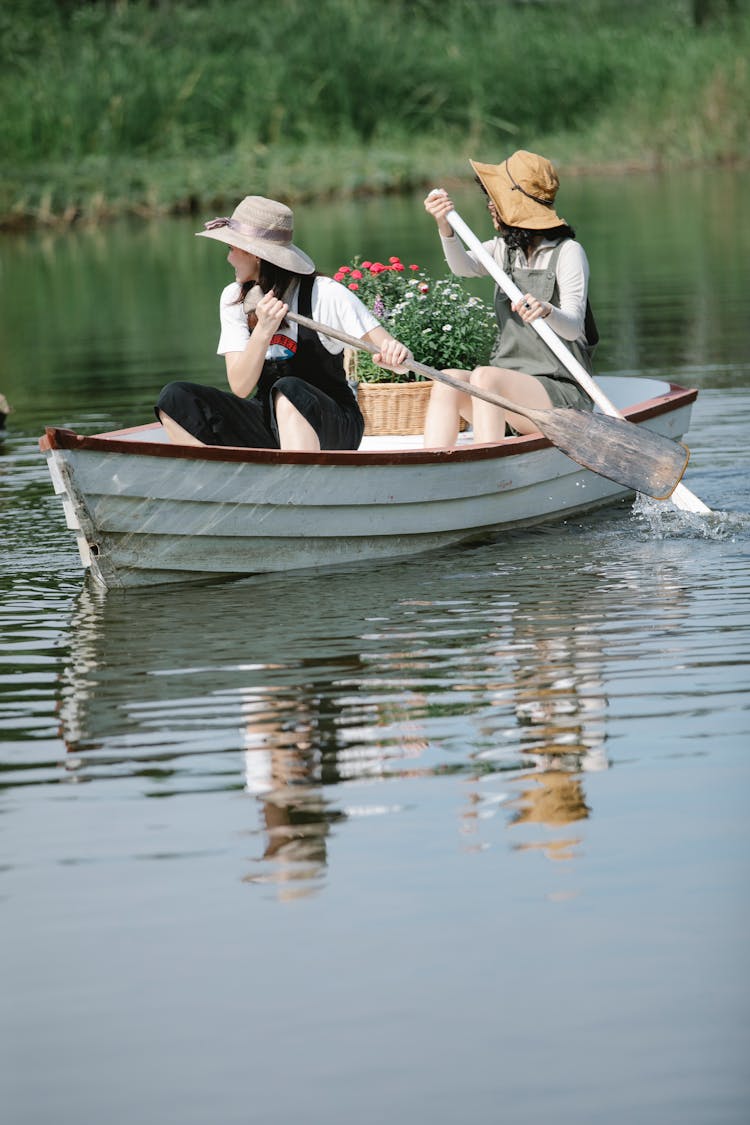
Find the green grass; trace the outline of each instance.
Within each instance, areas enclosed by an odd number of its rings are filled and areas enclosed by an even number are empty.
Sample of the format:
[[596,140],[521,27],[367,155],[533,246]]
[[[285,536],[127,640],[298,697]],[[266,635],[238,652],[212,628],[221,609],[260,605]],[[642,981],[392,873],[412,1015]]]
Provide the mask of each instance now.
[[750,154],[747,107],[750,103],[750,15],[747,1],[714,0],[716,18],[695,29],[688,0],[317,0],[278,0],[269,13],[232,0],[90,3],[19,0],[0,14],[0,105],[0,225],[98,219],[114,214],[183,211],[228,202],[249,191],[296,201],[317,197],[402,189],[466,174],[467,156],[492,160],[520,146],[542,151],[571,168],[746,160]]

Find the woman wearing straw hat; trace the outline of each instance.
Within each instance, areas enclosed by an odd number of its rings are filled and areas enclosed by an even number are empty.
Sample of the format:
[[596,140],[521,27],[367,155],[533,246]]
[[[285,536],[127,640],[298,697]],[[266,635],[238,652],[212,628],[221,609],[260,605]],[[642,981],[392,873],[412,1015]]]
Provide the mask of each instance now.
[[382,365],[396,370],[411,357],[409,350],[386,331],[353,292],[332,279],[317,274],[313,261],[293,243],[293,213],[286,205],[263,197],[247,196],[229,218],[212,219],[199,234],[229,245],[228,261],[235,271],[235,280],[223,290],[220,300],[221,333],[217,352],[225,357],[230,392],[187,382],[171,382],[161,392],[155,410],[172,442],[183,444],[230,445],[315,451],[322,449],[357,449],[364,431],[364,421],[344,374],[343,344],[284,320],[290,310],[378,345],[380,352],[373,358]]
[[[540,409],[564,406],[593,409],[592,401],[528,324],[543,316],[587,370],[591,372],[591,355],[598,336],[587,300],[589,272],[587,257],[569,225],[553,210],[559,179],[549,160],[521,149],[497,166],[470,161],[479,183],[488,198],[488,207],[497,236],[483,245],[525,295],[514,305],[500,288],[495,289],[495,305],[498,333],[489,364],[468,372],[451,372],[473,385],[502,395],[522,405]],[[455,445],[461,416],[472,423],[475,442],[499,441],[506,434],[506,425],[520,434],[533,431],[533,422],[445,385],[434,382],[425,426],[425,445],[435,447]],[[455,236],[446,218],[453,205],[445,190],[432,192],[425,201],[425,210],[435,218],[449,268],[460,277],[486,276],[486,270]]]

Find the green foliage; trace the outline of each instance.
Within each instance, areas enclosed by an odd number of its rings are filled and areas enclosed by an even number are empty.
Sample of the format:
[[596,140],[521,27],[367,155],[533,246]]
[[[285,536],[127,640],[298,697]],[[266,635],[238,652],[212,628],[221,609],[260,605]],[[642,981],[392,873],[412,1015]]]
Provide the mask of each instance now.
[[[226,193],[220,169],[272,181],[280,152],[285,164],[277,177],[299,195],[305,179],[305,165],[333,152],[322,184],[311,179],[312,194],[349,178],[347,190],[395,188],[431,173],[424,159],[440,145],[445,166],[452,157],[493,159],[518,146],[589,162],[630,160],[646,151],[651,164],[664,157],[656,148],[667,145],[671,159],[729,159],[748,156],[750,21],[747,0],[704,0],[697,29],[695,0],[482,0],[379,0],[280,0],[262,18],[243,0],[77,3],[73,0],[16,0],[0,9],[0,150],[3,154],[0,212],[43,210],[43,201],[56,214],[91,209],[91,198],[82,182],[91,170],[101,166],[99,188],[109,200],[118,195],[115,171],[123,180],[122,196],[147,211],[158,200],[182,209],[212,194],[194,168],[192,189],[179,186],[179,168],[193,165],[217,168],[212,195]],[[369,149],[378,153],[379,165],[366,180],[334,165],[346,149],[362,160]],[[400,159],[404,167],[394,174],[386,166]],[[135,178],[128,165],[143,169]]]
[[480,298],[468,295],[459,283],[452,279],[429,280],[424,274],[418,274],[402,300],[392,311],[386,322],[389,331],[412,349],[416,357],[429,366],[444,368],[470,369],[487,361],[496,330],[495,314]]
[[[397,256],[392,256],[387,264],[356,258],[351,266],[343,265],[334,275],[334,279],[352,289],[393,336],[408,346],[416,359],[425,364],[441,369],[451,368],[470,369],[486,361],[495,335],[496,325],[493,310],[477,297],[469,295],[454,278],[434,280],[415,263],[405,266]],[[398,375],[375,365],[367,354],[357,355],[357,378],[369,382],[395,382],[418,381],[421,377],[412,373]]]

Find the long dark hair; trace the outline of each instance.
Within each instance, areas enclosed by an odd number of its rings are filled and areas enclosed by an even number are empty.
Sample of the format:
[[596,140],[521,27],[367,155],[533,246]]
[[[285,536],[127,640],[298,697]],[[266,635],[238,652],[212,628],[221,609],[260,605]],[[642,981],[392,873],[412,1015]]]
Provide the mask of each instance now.
[[510,250],[521,249],[526,257],[533,239],[539,236],[550,241],[560,241],[566,239],[575,239],[575,231],[567,224],[545,229],[532,229],[517,227],[510,227],[498,219],[501,236]]
[[[299,282],[305,277],[311,275],[298,273],[284,268],[260,258],[259,263],[259,277],[257,282],[251,280],[241,283],[240,295],[236,303],[243,303],[248,292],[257,284],[265,294],[272,291],[278,299],[283,299],[292,285]],[[248,316],[248,327],[252,330],[257,322],[257,317],[253,311]],[[312,276],[318,276],[316,270]]]

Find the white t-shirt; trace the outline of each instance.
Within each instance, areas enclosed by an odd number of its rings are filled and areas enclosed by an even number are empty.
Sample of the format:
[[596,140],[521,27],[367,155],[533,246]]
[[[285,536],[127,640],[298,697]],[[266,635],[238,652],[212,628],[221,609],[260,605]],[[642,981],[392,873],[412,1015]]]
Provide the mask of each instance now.
[[[354,293],[331,278],[321,276],[314,279],[312,294],[312,319],[360,339],[379,325],[379,322]],[[241,300],[238,304],[241,288],[239,283],[233,281],[223,291],[220,298],[221,333],[216,354],[224,355],[230,352],[243,352],[250,338],[246,315]],[[297,325],[289,321],[286,326],[275,333],[266,354],[266,359],[287,359],[297,351]],[[328,351],[335,355],[343,350],[344,344],[321,334],[320,339]],[[297,312],[299,290],[297,286],[289,303],[290,311]]]

